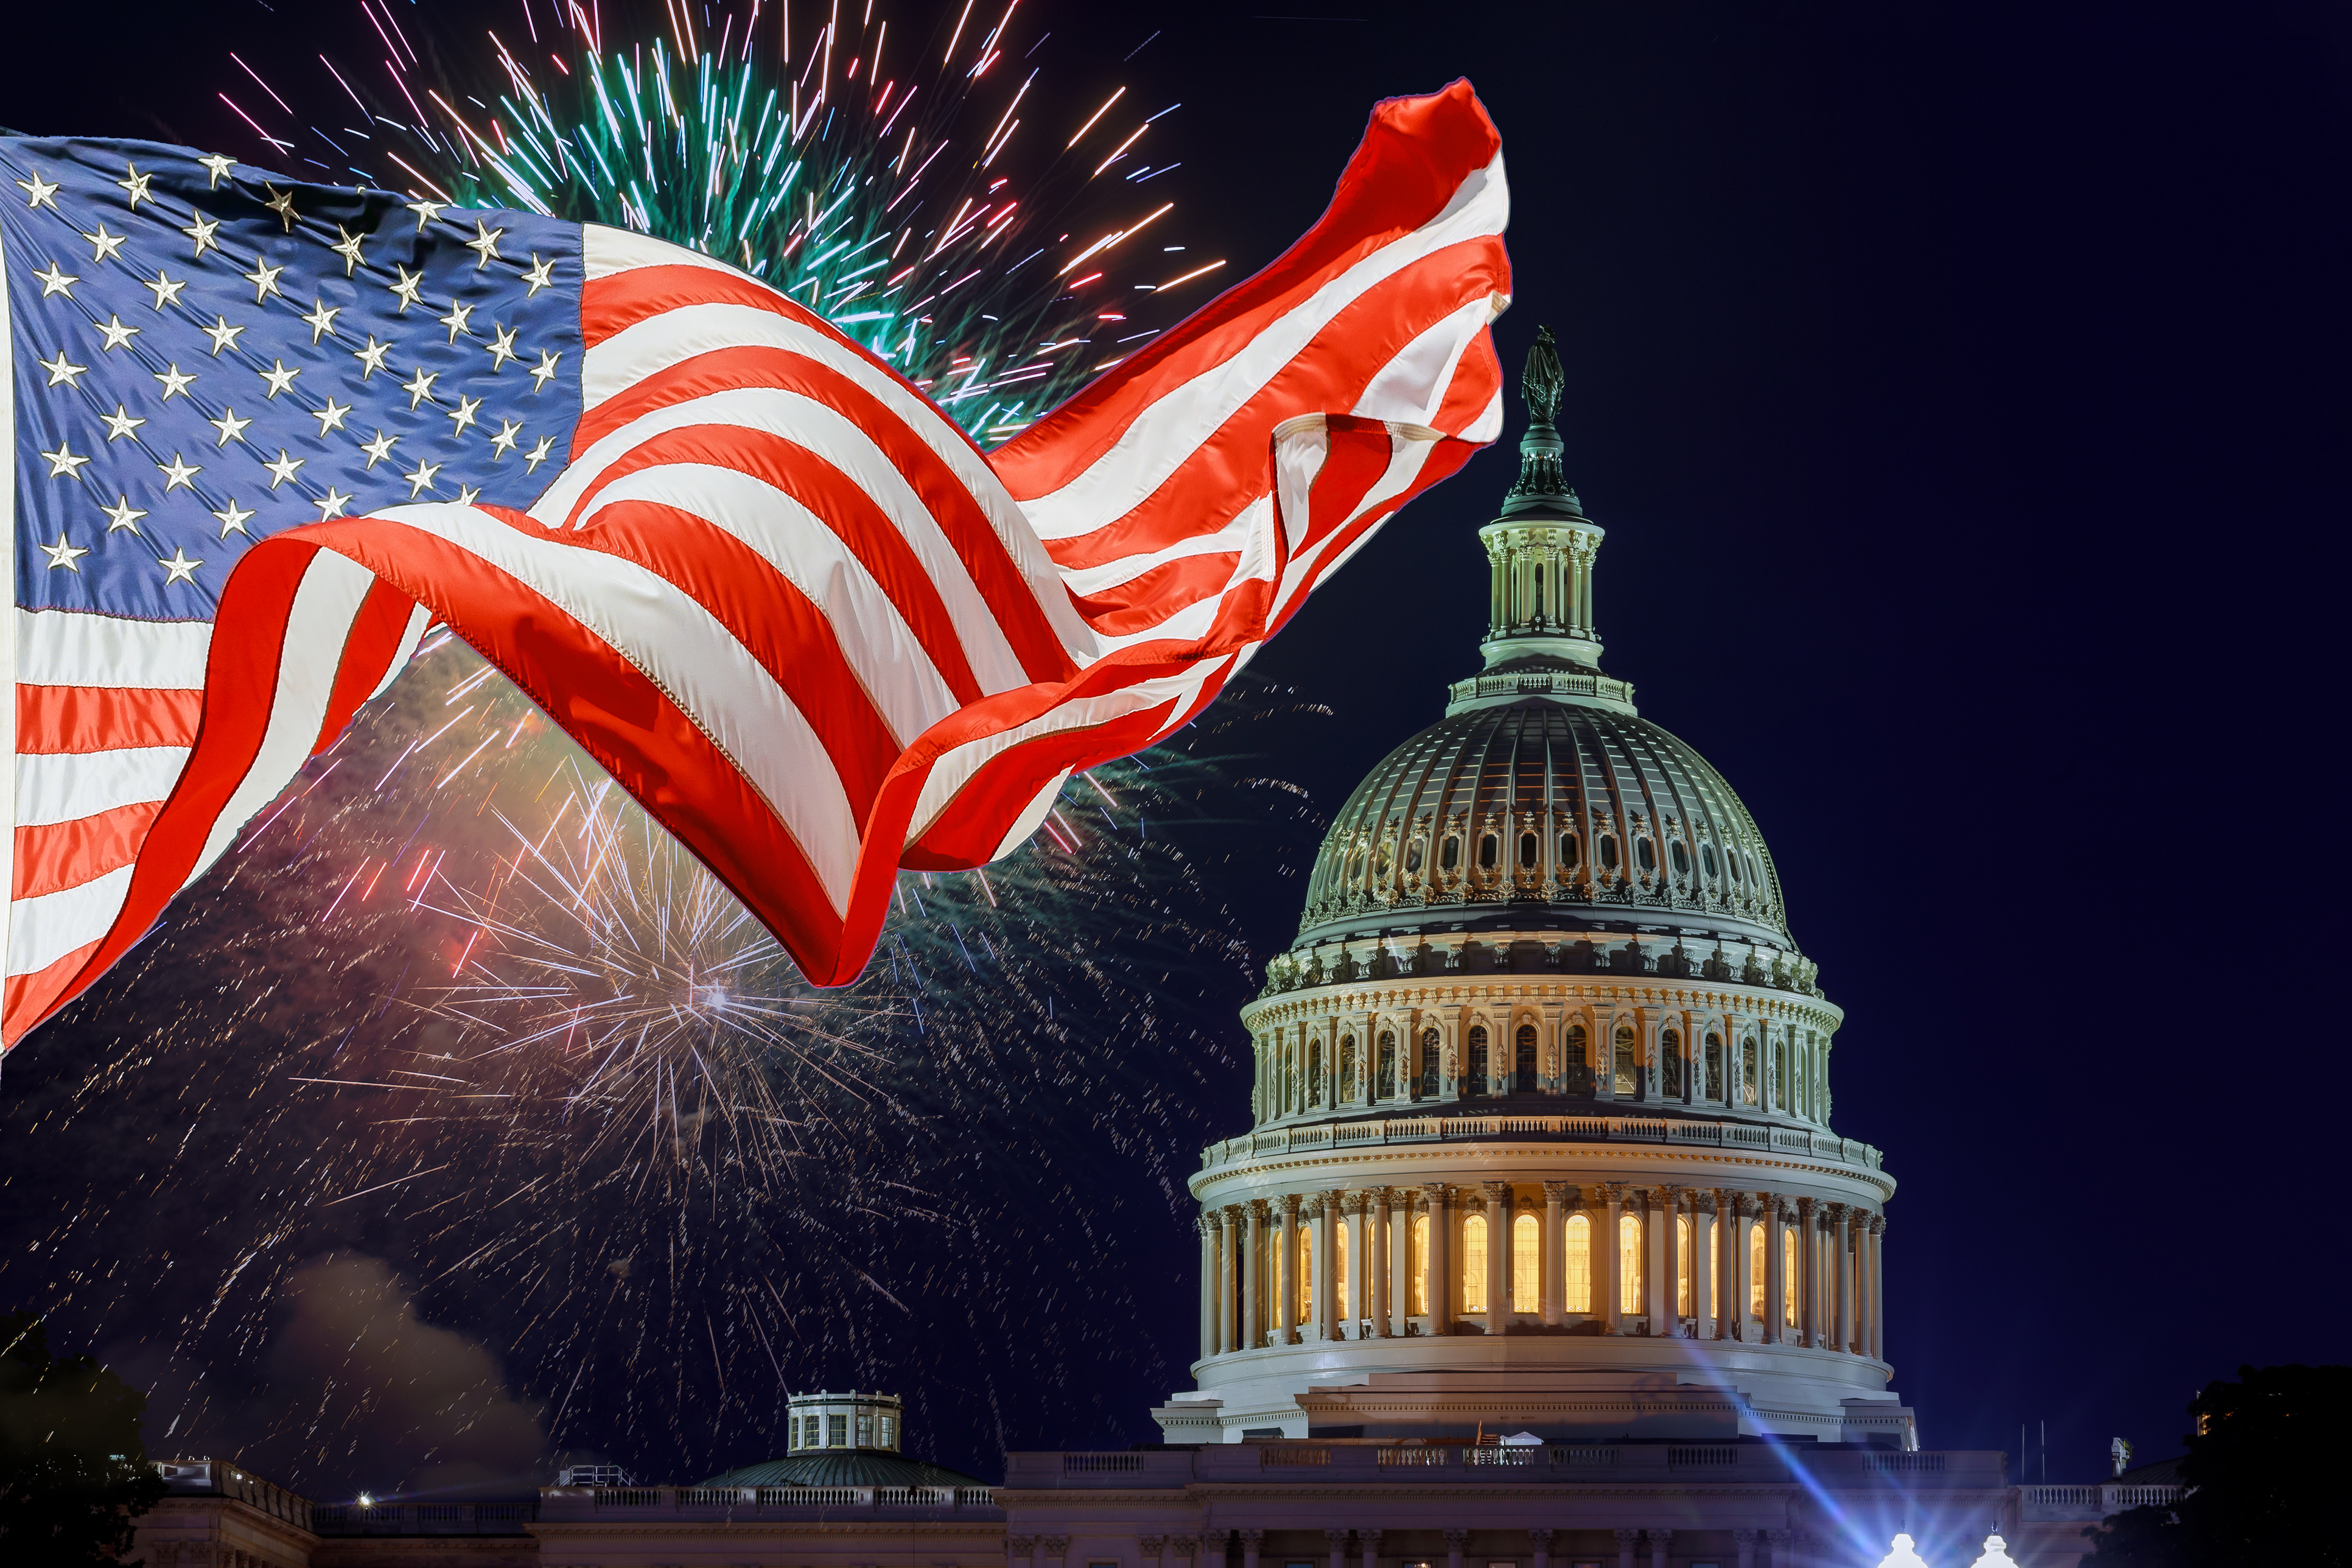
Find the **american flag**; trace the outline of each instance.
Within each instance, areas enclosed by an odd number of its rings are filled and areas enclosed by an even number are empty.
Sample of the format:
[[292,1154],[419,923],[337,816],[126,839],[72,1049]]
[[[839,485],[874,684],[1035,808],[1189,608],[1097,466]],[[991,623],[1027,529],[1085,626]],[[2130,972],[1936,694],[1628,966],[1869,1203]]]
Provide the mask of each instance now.
[[16,595],[7,811],[13,826],[0,1047],[13,1043],[104,973],[443,623],[514,680],[739,896],[818,984],[854,979],[872,952],[898,869],[963,869],[1004,855],[1032,834],[1071,773],[1152,744],[1189,721],[1377,524],[1500,432],[1500,378],[1486,327],[1508,300],[1500,140],[1465,82],[1380,105],[1325,216],[1286,254],[988,455],[891,368],[767,285],[702,255],[618,229],[289,180],[221,157],[137,142],[0,138],[0,406],[16,436],[0,451]]

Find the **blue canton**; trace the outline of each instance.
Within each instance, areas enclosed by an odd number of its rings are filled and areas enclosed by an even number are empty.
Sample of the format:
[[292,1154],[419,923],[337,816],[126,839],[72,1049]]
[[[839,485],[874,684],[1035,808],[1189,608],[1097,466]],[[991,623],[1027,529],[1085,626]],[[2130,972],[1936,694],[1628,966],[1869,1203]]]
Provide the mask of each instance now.
[[290,527],[418,500],[529,507],[565,464],[582,406],[581,230],[527,211],[467,209],[379,192],[293,183],[224,159],[162,144],[74,139],[0,139],[0,255],[5,255],[15,404],[17,604],[159,620],[210,620],[227,572],[253,542]]

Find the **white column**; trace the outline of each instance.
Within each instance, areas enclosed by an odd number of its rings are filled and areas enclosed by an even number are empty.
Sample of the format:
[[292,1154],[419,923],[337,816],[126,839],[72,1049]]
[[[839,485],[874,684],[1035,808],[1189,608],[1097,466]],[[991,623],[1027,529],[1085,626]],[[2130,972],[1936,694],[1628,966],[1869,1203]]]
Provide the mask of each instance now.
[[1468,1531],[1463,1529],[1446,1529],[1442,1533],[1446,1545],[1448,1568],[1463,1568],[1464,1548],[1466,1542]]
[[1218,1344],[1221,1354],[1237,1348],[1239,1325],[1237,1319],[1239,1210],[1229,1205],[1218,1212],[1219,1237],[1217,1279]]
[[1263,1345],[1265,1317],[1264,1266],[1265,1259],[1265,1237],[1267,1205],[1265,1200],[1252,1200],[1245,1207],[1246,1219],[1242,1273],[1242,1349],[1254,1349]]
[[1486,1274],[1487,1310],[1484,1328],[1490,1336],[1501,1334],[1509,1321],[1510,1303],[1508,1291],[1512,1216],[1508,1185],[1501,1182],[1482,1183],[1488,1235]]
[[1885,1237],[1887,1223],[1883,1214],[1874,1216],[1872,1223],[1872,1268],[1870,1280],[1872,1298],[1872,1336],[1871,1355],[1881,1362],[1885,1360],[1883,1259]]
[[1784,1227],[1785,1217],[1780,1198],[1777,1194],[1761,1194],[1761,1222],[1765,1234],[1766,1294],[1762,1342],[1778,1343],[1785,1342],[1788,1293],[1793,1284],[1786,1277]]
[[1328,1528],[1324,1530],[1327,1544],[1329,1568],[1346,1568],[1347,1546],[1349,1531],[1344,1528]]
[[[1565,1277],[1564,1208],[1568,1183],[1549,1181],[1544,1182],[1545,1209],[1540,1253],[1540,1307],[1542,1321],[1546,1326],[1558,1326],[1562,1322]],[[1539,1548],[1538,1568],[1542,1568],[1543,1551]]]
[[1827,1337],[1822,1325],[1820,1210],[1818,1201],[1807,1196],[1798,1199],[1801,1228],[1800,1261],[1804,1286],[1801,1300],[1801,1342],[1811,1347],[1823,1343]]
[[1737,1555],[1737,1568],[1755,1568],[1755,1549],[1759,1532],[1753,1530],[1735,1530],[1733,1535]]
[[1849,1206],[1843,1205],[1831,1205],[1830,1209],[1830,1242],[1835,1267],[1834,1346],[1839,1352],[1850,1353],[1854,1342],[1855,1317],[1853,1306],[1853,1272],[1851,1256],[1852,1235]]
[[1695,1338],[1707,1339],[1715,1337],[1715,1321],[1717,1309],[1713,1298],[1717,1261],[1715,1242],[1716,1198],[1710,1191],[1692,1194],[1690,1264],[1693,1279],[1692,1298]]
[[1239,1531],[1243,1545],[1244,1568],[1259,1568],[1260,1549],[1262,1545],[1265,1532],[1262,1529],[1245,1529]]
[[1388,1237],[1390,1321],[1394,1337],[1405,1337],[1408,1331],[1411,1310],[1411,1258],[1410,1233],[1412,1191],[1406,1187],[1389,1188],[1385,1225]]
[[1645,1190],[1645,1239],[1646,1306],[1653,1337],[1671,1334],[1675,1324],[1675,1195],[1679,1189],[1660,1187]]
[[1361,1321],[1370,1314],[1369,1286],[1374,1278],[1365,1221],[1368,1194],[1349,1191],[1341,1200],[1348,1248],[1348,1265],[1345,1300],[1339,1303],[1339,1315],[1344,1327],[1341,1337],[1353,1338],[1362,1332]]
[[1669,1568],[1669,1556],[1671,1537],[1673,1533],[1672,1529],[1654,1527],[1648,1531],[1653,1568]]
[[1379,1551],[1383,1531],[1379,1526],[1367,1529],[1359,1529],[1357,1533],[1360,1552],[1361,1568],[1378,1568]]
[[1006,1538],[1008,1568],[1032,1568],[1035,1548],[1035,1537],[1013,1534]]
[[1317,1194],[1313,1211],[1313,1232],[1312,1333],[1302,1331],[1302,1339],[1328,1340],[1338,1337],[1339,1321],[1344,1304],[1340,1300],[1336,1273],[1338,1259],[1334,1239],[1341,1226],[1339,1212],[1343,1195],[1336,1190]]
[[1612,1183],[1602,1184],[1606,1202],[1605,1216],[1594,1216],[1603,1221],[1591,1239],[1593,1269],[1602,1333],[1614,1336],[1623,1332],[1621,1318],[1622,1278],[1622,1256],[1619,1237],[1625,1184]]
[[1451,1239],[1452,1213],[1445,1184],[1433,1182],[1423,1188],[1427,1207],[1429,1240],[1425,1281],[1430,1332],[1440,1337],[1450,1332],[1453,1317],[1453,1267]]
[[1725,1273],[1731,1299],[1728,1318],[1731,1331],[1724,1337],[1746,1341],[1753,1332],[1748,1327],[1749,1305],[1756,1286],[1751,1270],[1748,1234],[1750,1216],[1756,1209],[1753,1194],[1727,1190],[1723,1195],[1726,1241],[1729,1262]]
[[1634,1568],[1634,1554],[1641,1532],[1638,1529],[1618,1528],[1614,1531],[1619,1549],[1619,1568]]
[[1388,1337],[1391,1331],[1390,1262],[1390,1235],[1386,1215],[1389,1188],[1381,1187],[1364,1192],[1356,1223],[1361,1233],[1363,1247],[1360,1262],[1350,1266],[1361,1269],[1363,1318],[1369,1320],[1369,1325],[1360,1321],[1358,1332],[1374,1337]]
[[1204,1361],[1217,1352],[1215,1301],[1216,1259],[1215,1225],[1205,1213],[1195,1222],[1201,1243],[1200,1264],[1200,1311],[1199,1332],[1200,1358]]
[[[1529,1529],[1528,1532],[1533,1548],[1533,1560],[1532,1568],[1550,1568],[1550,1545],[1554,1533],[1553,1529],[1538,1527]],[[1365,1568],[1374,1568],[1373,1564],[1368,1562]]]
[[1297,1300],[1298,1293],[1297,1245],[1300,1196],[1294,1193],[1281,1195],[1276,1229],[1278,1267],[1272,1271],[1277,1298],[1276,1318],[1278,1344],[1288,1345],[1297,1342]]

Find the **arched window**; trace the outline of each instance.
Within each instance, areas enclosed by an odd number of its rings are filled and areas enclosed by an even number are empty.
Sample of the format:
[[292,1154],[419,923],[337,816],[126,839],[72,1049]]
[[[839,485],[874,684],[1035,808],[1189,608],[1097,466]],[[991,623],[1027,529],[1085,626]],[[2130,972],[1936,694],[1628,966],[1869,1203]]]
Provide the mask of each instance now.
[[1636,1091],[1636,1071],[1637,1042],[1634,1027],[1629,1023],[1620,1023],[1615,1032],[1614,1092],[1621,1097],[1632,1097]]
[[1533,870],[1538,867],[1540,856],[1540,846],[1538,835],[1531,830],[1521,832],[1518,843],[1518,863],[1522,869]]
[[1657,863],[1654,840],[1646,835],[1642,835],[1635,839],[1635,855],[1640,869],[1645,873],[1655,872]]
[[1349,1034],[1343,1037],[1340,1047],[1339,1068],[1339,1100],[1352,1103],[1357,1098],[1357,1051],[1355,1036]]
[[1424,858],[1424,841],[1416,836],[1407,845],[1404,861],[1404,869],[1408,875],[1417,875],[1422,869]]
[[1741,1049],[1742,1070],[1739,1089],[1740,1103],[1753,1107],[1759,1103],[1758,1044],[1750,1037],[1743,1042]]
[[1559,842],[1559,864],[1563,870],[1570,869],[1578,866],[1580,856],[1579,838],[1572,833],[1561,833]]
[[1393,858],[1393,847],[1391,843],[1384,838],[1377,850],[1374,860],[1374,878],[1384,882],[1389,877]]
[[1562,1307],[1569,1312],[1590,1313],[1592,1310],[1591,1224],[1586,1214],[1577,1213],[1569,1215],[1565,1229],[1566,1298]]
[[1419,1094],[1425,1099],[1434,1099],[1440,1092],[1439,1079],[1442,1058],[1442,1037],[1439,1029],[1433,1027],[1425,1030],[1422,1037],[1422,1056]]
[[1619,1224],[1619,1243],[1620,1314],[1639,1315],[1643,1310],[1643,1267],[1642,1220],[1636,1214],[1622,1214]]
[[1522,1213],[1512,1221],[1512,1311],[1519,1313],[1539,1312],[1541,1223],[1534,1215]]
[[1497,835],[1490,831],[1483,835],[1480,839],[1478,854],[1478,866],[1483,870],[1493,870],[1497,866],[1499,856],[1499,842]]
[[1517,1032],[1516,1049],[1516,1093],[1533,1094],[1538,1091],[1538,1029],[1531,1024],[1522,1024]]
[[1296,1264],[1294,1280],[1294,1321],[1301,1325],[1310,1321],[1312,1310],[1313,1237],[1311,1226],[1302,1221],[1297,1231]]
[[1727,847],[1724,856],[1726,867],[1731,880],[1737,883],[1742,880],[1741,853],[1736,848]]
[[1396,1037],[1393,1031],[1383,1030],[1378,1037],[1376,1071],[1377,1077],[1372,1094],[1373,1099],[1386,1098],[1393,1092],[1396,1082]]
[[1751,1224],[1748,1226],[1749,1266],[1748,1316],[1760,1323],[1767,1313],[1767,1264],[1765,1226],[1760,1224]]
[[1679,1317],[1693,1317],[1694,1262],[1691,1225],[1687,1216],[1678,1214],[1675,1220],[1676,1286],[1676,1312]]
[[1705,1094],[1707,1099],[1721,1101],[1723,1098],[1723,1056],[1721,1037],[1711,1032],[1705,1037]]
[[1612,835],[1603,835],[1600,839],[1598,851],[1601,864],[1604,870],[1614,872],[1619,868],[1620,855],[1617,839]]
[[1440,865],[1442,869],[1448,872],[1457,869],[1460,863],[1461,839],[1458,835],[1449,835],[1442,841]]
[[1802,1278],[1800,1262],[1800,1237],[1794,1226],[1783,1230],[1783,1279],[1785,1282],[1784,1321],[1788,1327],[1799,1326],[1802,1290]]
[[1572,1095],[1590,1096],[1593,1089],[1592,1075],[1588,1057],[1588,1034],[1582,1024],[1570,1024],[1565,1031],[1565,1091]]
[[1701,858],[1706,874],[1710,880],[1717,876],[1717,866],[1715,847],[1710,843],[1703,843],[1701,847]]
[[1460,1298],[1464,1313],[1483,1313],[1488,1310],[1486,1284],[1488,1239],[1486,1221],[1483,1215],[1472,1214],[1463,1221]]
[[1678,1031],[1669,1028],[1661,1032],[1660,1042],[1662,1077],[1664,1095],[1670,1098],[1680,1098],[1684,1091],[1684,1078],[1681,1042]]
[[1691,864],[1684,842],[1677,838],[1670,841],[1670,856],[1675,874],[1678,878],[1687,878]]
[[1351,883],[1360,881],[1365,868],[1366,851],[1363,846],[1360,845],[1352,850],[1348,862],[1347,879]]
[[[1336,1312],[1344,1312],[1348,1300],[1349,1273],[1350,1263],[1349,1246],[1349,1226],[1342,1218],[1332,1226],[1333,1300]],[[1367,1223],[1379,1223],[1376,1219]]]
[[1429,1215],[1425,1213],[1413,1215],[1409,1229],[1408,1261],[1408,1312],[1412,1315],[1423,1315],[1428,1312],[1427,1295],[1427,1278],[1429,1270]]
[[1484,1095],[1487,1089],[1488,1047],[1487,1031],[1484,1026],[1474,1026],[1468,1032],[1466,1042],[1468,1058],[1465,1078],[1460,1092],[1465,1096]]

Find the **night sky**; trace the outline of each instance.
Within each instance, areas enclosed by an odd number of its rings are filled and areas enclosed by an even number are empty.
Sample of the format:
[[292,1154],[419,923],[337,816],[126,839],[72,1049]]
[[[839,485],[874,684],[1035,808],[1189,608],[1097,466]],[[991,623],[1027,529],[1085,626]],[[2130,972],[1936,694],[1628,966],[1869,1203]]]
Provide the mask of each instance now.
[[[1642,712],[1698,747],[1741,793],[1774,849],[1799,941],[1847,1017],[1833,1060],[1836,1130],[1880,1146],[1901,1185],[1888,1210],[1887,1348],[1929,1447],[2015,1447],[2020,1422],[2048,1422],[2051,1479],[2091,1479],[2117,1434],[2151,1458],[2175,1452],[2192,1391],[2243,1363],[2333,1359],[2352,1277],[2336,1237],[2332,1125],[2347,1085],[2326,985],[2346,953],[2337,879],[2342,698],[2322,640],[2342,625],[2352,13],[2324,4],[1417,6],[1306,0],[1129,9],[1031,2],[1070,103],[1115,85],[1185,107],[1167,123],[1184,166],[1167,181],[1192,251],[1260,265],[1314,219],[1374,100],[1470,77],[1505,135],[1517,300],[1496,337],[1514,371],[1539,322],[1559,338],[1568,477],[1607,534],[1596,607],[1610,673],[1635,681]],[[1474,537],[1513,475],[1508,439],[1399,520],[1312,602],[1255,668],[1336,716],[1269,733],[1265,771],[1301,784],[1327,813],[1390,747],[1442,713],[1444,683],[1475,668],[1486,572]],[[164,137],[255,154],[214,93],[237,79],[225,51],[289,72],[365,24],[253,4],[46,8],[12,19],[0,121],[24,131]],[[1107,1268],[1132,1268],[1141,1358],[1071,1344],[1067,1392],[1037,1399],[1004,1432],[1017,1446],[1156,1438],[1146,1415],[1192,1352],[1192,1239],[1171,1213]],[[1214,873],[1261,961],[1288,941],[1302,880],[1262,874],[1314,841],[1295,826],[1243,839]],[[80,1019],[70,1014],[9,1060],[0,1117],[72,1073]],[[1246,1072],[1237,1053],[1213,1075],[1193,1117],[1222,1134],[1246,1122]],[[992,1477],[978,1429],[957,1429],[936,1457]],[[176,1316],[171,1287],[126,1256],[119,1278]],[[1,1163],[43,1163],[74,1152],[12,1136]],[[12,1204],[0,1254],[47,1226]],[[34,1303],[29,1276],[9,1269],[0,1308]],[[1108,1415],[1057,1428],[1057,1397]],[[1241,997],[1230,984],[1201,999],[1214,1022]]]

